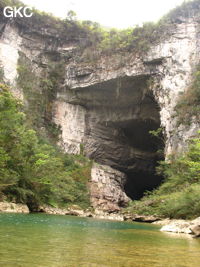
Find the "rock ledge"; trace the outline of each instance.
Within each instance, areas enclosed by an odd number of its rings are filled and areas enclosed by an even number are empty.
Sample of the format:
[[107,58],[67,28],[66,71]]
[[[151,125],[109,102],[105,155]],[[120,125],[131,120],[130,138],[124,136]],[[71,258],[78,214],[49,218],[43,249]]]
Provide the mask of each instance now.
[[173,220],[167,219],[155,222],[153,223],[163,225],[160,231],[167,232],[178,233],[191,234],[195,236],[193,237],[200,237],[200,217],[197,218],[193,220]]
[[23,204],[19,204],[6,202],[0,202],[0,212],[15,213],[29,213],[29,209],[27,205]]

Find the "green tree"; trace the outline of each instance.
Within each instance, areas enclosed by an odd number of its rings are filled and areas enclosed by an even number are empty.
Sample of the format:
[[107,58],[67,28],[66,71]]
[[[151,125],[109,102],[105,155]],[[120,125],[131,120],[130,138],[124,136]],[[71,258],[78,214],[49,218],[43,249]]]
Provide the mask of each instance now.
[[191,140],[187,151],[179,155],[173,156],[166,162],[164,161],[160,162],[160,166],[158,168],[158,173],[164,176],[165,178],[164,182],[162,183],[160,187],[152,192],[148,192],[144,198],[140,201],[134,201],[129,209],[134,213],[147,214],[155,214],[167,217],[174,218],[181,218],[188,219],[200,216],[200,146],[200,131],[197,136]]
[[5,196],[9,200],[28,204],[29,208],[33,210],[37,210],[38,206],[43,203],[48,204],[63,205],[67,205],[71,203],[77,203],[84,206],[89,205],[88,185],[87,185],[90,173],[91,162],[82,156],[70,156],[65,154],[46,141],[38,137],[36,131],[27,127],[25,114],[21,111],[23,107],[21,103],[14,98],[9,91],[9,89],[5,84],[0,84],[0,197]]
[[76,19],[76,12],[72,10],[71,10],[69,11],[68,11],[67,15],[67,19],[71,21],[75,21]]

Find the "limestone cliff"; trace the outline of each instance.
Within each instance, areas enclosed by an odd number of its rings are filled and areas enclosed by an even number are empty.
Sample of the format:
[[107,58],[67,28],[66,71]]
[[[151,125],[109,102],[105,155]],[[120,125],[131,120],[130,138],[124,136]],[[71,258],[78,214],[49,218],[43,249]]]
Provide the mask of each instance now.
[[[188,126],[182,125],[177,126],[174,109],[181,93],[186,91],[191,81],[191,75],[200,58],[199,18],[192,13],[190,16],[178,18],[171,25],[167,32],[163,32],[161,38],[151,44],[147,51],[138,52],[133,50],[105,55],[103,53],[94,60],[88,60],[87,56],[89,44],[87,33],[72,25],[67,33],[49,26],[43,22],[38,26],[37,21],[25,21],[20,19],[2,20],[0,26],[1,39],[0,44],[0,59],[5,78],[10,82],[16,95],[22,99],[28,105],[29,101],[21,88],[17,85],[18,67],[20,55],[24,56],[28,61],[32,71],[40,79],[49,72],[49,66],[62,62],[63,78],[54,87],[54,96],[51,100],[51,121],[60,126],[61,132],[59,144],[66,152],[77,154],[83,150],[85,154],[96,162],[92,169],[90,185],[91,189],[91,201],[94,207],[112,211],[118,210],[122,206],[131,198],[135,199],[140,198],[145,190],[150,190],[160,184],[162,178],[155,175],[155,167],[159,159],[184,148],[189,137],[193,136],[199,128],[198,122],[194,121]],[[161,126],[164,130],[163,137],[165,142],[155,140],[149,134],[149,130],[155,130]],[[164,146],[164,155],[158,156],[156,151]],[[42,91],[35,80],[35,90]]]

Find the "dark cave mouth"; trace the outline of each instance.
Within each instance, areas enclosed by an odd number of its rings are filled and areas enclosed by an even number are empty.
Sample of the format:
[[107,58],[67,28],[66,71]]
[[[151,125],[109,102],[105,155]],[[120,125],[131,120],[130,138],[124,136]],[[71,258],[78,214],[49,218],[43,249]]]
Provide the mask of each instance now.
[[150,172],[141,170],[142,171],[132,171],[126,172],[126,174],[127,178],[124,186],[124,190],[126,194],[130,199],[134,200],[138,200],[142,198],[147,191],[152,191],[158,187],[162,182],[163,181],[163,177],[156,174],[156,171],[155,171],[151,173]]
[[127,196],[133,200],[138,200],[142,198],[147,191],[152,191],[158,187],[163,181],[163,177],[156,173],[156,168],[158,165],[160,160],[164,160],[164,139],[161,132],[160,137],[154,137],[149,131],[156,130],[160,127],[160,120],[144,119],[146,120],[135,120],[127,122],[122,125],[124,134],[126,137],[127,143],[133,148],[144,152],[144,158],[137,158],[127,161],[127,167],[122,170],[126,175],[126,181],[124,185],[124,190]]
[[158,138],[153,136],[150,133],[150,131],[159,129],[160,121],[156,122],[148,119],[144,121],[137,120],[129,124],[127,124],[124,130],[124,132],[127,137],[128,141],[131,145],[131,146],[144,152],[148,154],[149,153],[153,156],[146,158],[135,159],[135,167],[130,168],[130,164],[127,169],[123,170],[126,175],[126,181],[124,185],[124,189],[127,196],[133,200],[137,200],[141,199],[144,195],[146,191],[152,191],[160,185],[164,178],[156,173],[156,168],[158,165],[158,161],[163,160],[164,158],[164,139],[162,135]]
[[137,120],[126,125],[124,132],[130,145],[135,148],[146,153],[143,155],[148,155],[147,157],[136,159],[128,163],[129,167],[123,171],[126,175],[126,181],[124,187],[125,192],[129,198],[133,200],[137,200],[141,199],[146,191],[152,191],[160,185],[164,178],[156,173],[156,168],[159,161],[164,159],[164,139],[161,133],[160,138],[150,135],[150,131],[159,129],[160,121],[156,122],[148,119],[144,121]]
[[[151,135],[149,131],[155,131],[160,128],[161,123],[160,118],[160,108],[152,92],[148,88],[148,83],[149,77],[142,77],[128,78],[120,80],[120,89],[117,78],[113,80],[109,83],[103,84],[97,88],[91,88],[86,91],[84,96],[87,100],[87,108],[90,112],[87,119],[88,125],[88,135],[94,143],[87,143],[86,145],[88,156],[100,164],[109,166],[120,171],[126,175],[126,180],[124,184],[120,184],[121,189],[125,192],[127,196],[133,200],[137,200],[143,197],[145,191],[152,191],[162,183],[163,177],[156,174],[156,170],[157,162],[164,159],[164,145],[163,138],[157,138]],[[158,155],[157,150],[163,151]],[[90,95],[87,99],[87,94]]]

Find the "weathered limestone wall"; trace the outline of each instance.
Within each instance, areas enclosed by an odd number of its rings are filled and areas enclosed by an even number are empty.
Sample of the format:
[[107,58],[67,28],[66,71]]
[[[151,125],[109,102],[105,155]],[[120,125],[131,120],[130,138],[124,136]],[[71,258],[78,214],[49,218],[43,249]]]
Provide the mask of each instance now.
[[29,213],[29,209],[28,209],[27,205],[23,204],[10,203],[6,202],[0,202],[0,212],[13,213]]
[[171,38],[165,42],[157,45],[150,50],[145,58],[146,63],[160,62],[156,67],[158,74],[152,84],[152,89],[161,110],[160,111],[161,124],[165,131],[166,136],[165,153],[168,155],[174,152],[181,151],[186,144],[186,142],[190,137],[195,135],[200,126],[195,122],[189,126],[180,125],[177,129],[176,118],[174,115],[174,107],[176,106],[179,96],[187,90],[191,82],[191,75],[196,65],[198,65],[200,60],[199,51],[200,48],[199,43],[199,32],[198,34],[199,25],[195,20],[191,19],[177,25]]
[[16,85],[17,71],[17,65],[19,56],[20,46],[22,42],[22,38],[19,34],[19,32],[18,28],[12,25],[12,26],[8,24],[9,25],[6,25],[2,34],[0,44],[0,66],[3,68],[4,74],[5,79],[12,85],[13,90],[14,95],[19,98],[23,100],[23,95],[21,91],[22,90],[17,89],[15,85]]
[[54,104],[54,112],[55,114],[54,121],[56,124],[61,126],[61,139],[60,144],[64,149],[66,151],[71,154],[80,154],[81,143],[82,145],[85,132],[85,114],[86,112],[84,108],[78,105],[74,105],[61,101],[56,101]]
[[82,146],[85,154],[100,164],[92,167],[91,192],[91,201],[95,207],[110,210],[116,210],[128,200],[124,192],[124,184],[126,179],[125,172],[133,172],[145,171],[148,176],[153,174],[157,160],[156,149],[149,139],[148,134],[149,130],[156,130],[161,124],[164,129],[166,138],[165,145],[165,155],[182,150],[186,145],[188,138],[195,135],[199,125],[195,120],[191,126],[176,125],[177,118],[173,114],[180,94],[186,91],[191,81],[191,75],[195,66],[199,63],[200,51],[199,24],[195,17],[181,20],[175,24],[173,29],[158,43],[152,45],[148,52],[139,54],[131,51],[102,57],[93,62],[78,61],[81,52],[77,52],[76,43],[69,40],[62,42],[44,29],[40,32],[25,29],[22,25],[7,22],[1,27],[0,50],[0,63],[4,71],[5,77],[15,89],[14,93],[23,100],[23,93],[15,87],[15,81],[17,77],[17,64],[20,50],[29,58],[34,69],[38,74],[45,68],[50,57],[57,61],[64,58],[65,66],[65,77],[61,85],[56,89],[57,95],[53,103],[54,115],[53,121],[62,129],[60,145],[69,153],[78,154]]
[[119,206],[125,206],[128,202],[130,200],[123,191],[124,185],[126,178],[125,174],[112,168],[111,167],[97,164],[93,164],[91,175],[90,187],[91,193],[91,204],[96,208],[107,211],[108,210],[112,212],[117,211],[119,210]]

